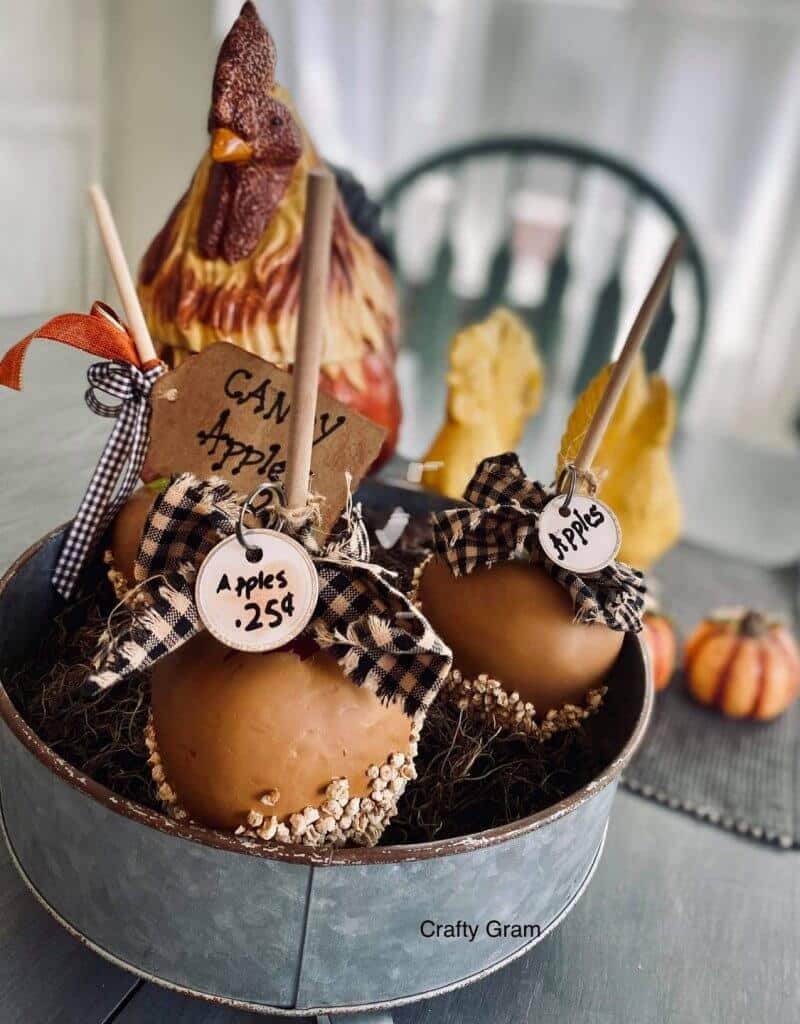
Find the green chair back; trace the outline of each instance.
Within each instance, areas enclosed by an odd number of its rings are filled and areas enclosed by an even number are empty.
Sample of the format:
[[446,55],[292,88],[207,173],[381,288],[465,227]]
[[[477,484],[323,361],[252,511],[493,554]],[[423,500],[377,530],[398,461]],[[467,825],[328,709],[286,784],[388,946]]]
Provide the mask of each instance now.
[[[533,327],[546,362],[552,367],[561,353],[566,296],[574,271],[571,249],[571,229],[582,201],[581,184],[589,172],[610,176],[622,192],[621,208],[628,212],[604,281],[601,277],[593,297],[583,352],[571,359],[574,371],[567,387],[576,394],[612,356],[623,305],[623,270],[631,234],[632,214],[647,204],[673,233],[683,234],[686,243],[679,271],[694,296],[688,307],[692,322],[688,335],[684,330],[680,373],[672,382],[680,397],[686,396],[695,375],[705,332],[707,312],[707,281],[704,263],[693,233],[682,211],[662,188],[628,162],[595,148],[555,138],[534,135],[491,137],[444,149],[415,164],[390,183],[381,200],[388,239],[392,245],[398,212],[403,200],[430,175],[445,175],[450,181],[447,208],[455,211],[469,171],[476,166],[508,162],[502,219],[506,227],[489,258],[482,293],[466,299],[456,293],[452,283],[455,251],[452,216],[446,216],[429,274],[424,280],[404,281],[402,265],[398,267],[404,325],[404,342],[424,357],[431,386],[441,389],[450,338],[459,327],[487,315],[498,303],[512,307]],[[551,255],[541,299],[530,309],[510,301],[507,292],[515,257],[510,204],[516,184],[530,177],[530,168],[540,161],[563,166],[571,183],[570,216],[558,247]],[[662,367],[673,333],[675,314],[671,293],[659,312],[646,344],[646,362],[651,371]]]

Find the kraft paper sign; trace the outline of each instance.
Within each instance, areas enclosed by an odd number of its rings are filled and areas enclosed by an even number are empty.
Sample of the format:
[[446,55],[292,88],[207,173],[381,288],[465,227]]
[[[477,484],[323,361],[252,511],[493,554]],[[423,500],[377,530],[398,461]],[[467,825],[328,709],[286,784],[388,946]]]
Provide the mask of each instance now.
[[[227,342],[218,342],[159,378],[152,390],[151,438],[146,468],[160,476],[189,471],[202,478],[221,475],[240,493],[248,493],[261,483],[281,483],[284,477],[292,390],[292,375]],[[310,490],[325,497],[322,509],[322,529],[327,535],[347,501],[345,471],[351,472],[354,489],[379,452],[385,432],[377,424],[320,391],[317,404]]]

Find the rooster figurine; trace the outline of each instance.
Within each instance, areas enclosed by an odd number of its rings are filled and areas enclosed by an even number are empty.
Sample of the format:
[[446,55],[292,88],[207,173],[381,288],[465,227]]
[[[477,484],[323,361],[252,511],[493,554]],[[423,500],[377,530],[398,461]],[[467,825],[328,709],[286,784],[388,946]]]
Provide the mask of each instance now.
[[[149,247],[140,265],[138,290],[150,331],[165,361],[173,367],[218,340],[226,340],[281,366],[291,366],[294,359],[306,177],[321,162],[285,91],[275,81],[276,49],[252,2],[246,2],[221,47],[215,71],[208,127],[212,141],[188,188]],[[340,191],[334,215],[321,388],[388,429],[381,457],[386,459],[396,444],[401,412],[394,369],[397,326],[396,296],[390,269],[373,242],[353,224],[360,211],[348,212]]]

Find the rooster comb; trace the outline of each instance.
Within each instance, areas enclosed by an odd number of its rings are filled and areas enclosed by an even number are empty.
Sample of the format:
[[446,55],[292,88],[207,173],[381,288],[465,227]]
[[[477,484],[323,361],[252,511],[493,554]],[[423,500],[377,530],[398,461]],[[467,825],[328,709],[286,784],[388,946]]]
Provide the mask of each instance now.
[[277,54],[274,41],[261,20],[254,4],[248,0],[242,7],[239,15],[224,40],[220,49],[214,76],[214,102],[216,103],[222,94],[232,89],[246,93],[250,91],[258,92],[274,85]]

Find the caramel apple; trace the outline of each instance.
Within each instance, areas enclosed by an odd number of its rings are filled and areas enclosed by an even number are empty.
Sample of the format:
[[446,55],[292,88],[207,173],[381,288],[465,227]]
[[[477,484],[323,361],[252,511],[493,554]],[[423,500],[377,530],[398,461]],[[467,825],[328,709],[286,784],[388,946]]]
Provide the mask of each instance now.
[[415,727],[396,702],[385,707],[368,688],[355,686],[331,656],[321,651],[304,658],[289,649],[254,655],[230,650],[204,632],[157,664],[152,672],[152,744],[156,750],[154,776],[162,784],[161,796],[207,826],[228,829],[248,826],[264,838],[272,838],[283,821],[286,832],[303,835],[309,829],[368,841],[376,836],[412,772]]
[[601,623],[576,624],[571,596],[539,566],[519,561],[504,561],[490,568],[477,566],[469,575],[455,576],[441,560],[433,557],[423,568],[416,592],[423,612],[454,653],[453,667],[466,679],[475,680],[482,674],[500,682],[506,691],[518,693],[521,700],[533,704],[539,716],[568,704],[581,705],[591,689],[602,684],[620,651],[624,634]]
[[119,511],[111,528],[110,545],[114,569],[122,575],[124,582],[131,586],[134,581],[134,565],[146,519],[157,493],[154,489],[148,486],[142,486],[137,489]]
[[[327,570],[340,611],[320,611],[310,627],[285,646],[262,653],[248,653],[225,646],[204,630],[173,646],[176,606],[169,604],[169,570],[150,579],[146,549],[138,550],[154,500],[159,502],[157,516],[163,517],[173,490],[182,509],[188,492],[200,503],[198,526],[210,505],[209,494],[224,503],[232,492],[223,485],[181,477],[161,496],[151,488],[140,488],[120,511],[111,532],[110,576],[123,600],[131,604],[138,631],[107,654],[106,672],[113,675],[139,640],[142,628],[154,628],[171,652],[156,659],[151,668],[151,714],[145,737],[158,797],[172,816],[257,839],[312,846],[353,844],[374,845],[397,810],[397,803],[409,780],[415,778],[414,760],[425,708],[449,670],[450,655],[421,619],[423,682],[408,661],[421,637],[393,624],[394,608],[416,615],[408,599],[396,591],[365,588],[363,563],[354,577],[336,560]],[[128,598],[137,554],[148,577],[136,587],[144,603],[131,603]],[[362,595],[351,620],[342,620],[341,596]],[[400,641],[403,661],[392,669],[394,630],[406,633]],[[343,621],[351,621],[368,635],[350,637]],[[146,606],[146,620],[159,626],[143,627],[138,617]],[[430,679],[431,657],[437,667],[439,682]],[[97,685],[110,684],[102,672]]]

